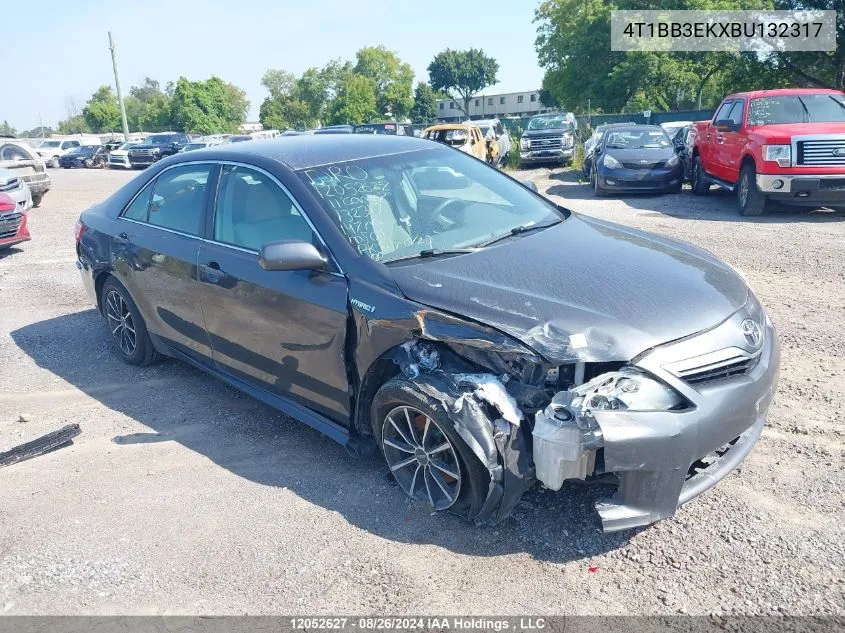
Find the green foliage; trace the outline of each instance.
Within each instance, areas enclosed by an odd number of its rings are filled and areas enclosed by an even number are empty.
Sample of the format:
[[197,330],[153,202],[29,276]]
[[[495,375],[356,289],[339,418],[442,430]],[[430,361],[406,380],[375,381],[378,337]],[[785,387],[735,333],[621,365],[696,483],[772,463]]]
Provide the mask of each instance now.
[[243,91],[234,85],[225,82],[217,77],[213,76],[205,81],[190,81],[184,77],[180,77],[175,86],[173,93],[170,112],[174,128],[184,131],[204,134],[236,132],[245,119],[249,104]]
[[116,95],[109,86],[103,85],[94,92],[83,109],[82,114],[86,123],[90,130],[96,133],[107,132],[118,129],[121,125],[121,116]]
[[146,77],[141,86],[130,87],[129,94],[124,100],[128,123],[131,130],[137,131],[168,130],[173,128],[171,120],[171,96],[161,90],[159,81]]
[[12,136],[16,136],[17,134],[16,128],[9,125],[8,121],[4,120],[0,125],[0,135]]
[[378,114],[390,118],[403,119],[407,118],[414,103],[414,99],[412,95],[413,79],[413,71],[410,65],[401,61],[397,55],[383,46],[365,47],[356,52],[357,62],[352,72],[372,80],[375,87],[376,107]]
[[58,132],[61,134],[69,134],[90,133],[92,131],[83,115],[77,114],[66,119],[58,123]]
[[779,53],[776,60],[795,77],[800,81],[812,86],[833,88],[845,91],[845,13],[842,0],[774,0],[775,9],[794,10],[836,10],[836,50],[832,52],[805,52]]
[[464,114],[468,114],[470,99],[486,87],[496,83],[499,66],[496,60],[487,56],[481,49],[471,49],[463,51],[447,49],[436,55],[428,67],[431,87],[437,90],[444,91],[457,101],[463,101],[461,108]]
[[437,105],[438,93],[427,83],[419,82],[414,90],[414,104],[410,112],[410,118],[413,123],[428,123],[434,121],[437,115]]
[[336,124],[348,123],[356,124],[374,120],[378,116],[376,96],[376,88],[375,81],[368,77],[353,73],[346,78],[332,104],[331,123]]
[[308,69],[299,80],[288,71],[271,69],[265,72],[261,82],[270,94],[264,101],[260,108],[259,119],[265,128],[270,129],[306,128],[315,125],[322,112],[324,105],[326,89],[324,80],[316,69]]
[[542,90],[564,108],[574,111],[586,111],[588,100],[594,112],[650,109],[657,110],[693,109],[715,106],[726,93],[745,88],[771,88],[783,86],[790,79],[773,58],[764,59],[752,54],[732,54],[720,52],[675,53],[653,52],[613,52],[610,46],[610,12],[616,9],[690,9],[763,9],[772,7],[771,0],[673,0],[669,7],[664,0],[617,0],[612,3],[605,0],[543,0],[536,11],[538,30],[536,45],[540,65],[546,69]]

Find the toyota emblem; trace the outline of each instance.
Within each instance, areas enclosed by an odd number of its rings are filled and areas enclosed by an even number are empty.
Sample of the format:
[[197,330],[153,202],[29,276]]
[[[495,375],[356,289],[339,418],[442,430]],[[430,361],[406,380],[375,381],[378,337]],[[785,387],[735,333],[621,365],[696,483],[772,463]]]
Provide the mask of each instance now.
[[763,339],[763,335],[761,327],[756,322],[751,319],[744,319],[741,324],[741,332],[748,343],[755,348],[760,346]]

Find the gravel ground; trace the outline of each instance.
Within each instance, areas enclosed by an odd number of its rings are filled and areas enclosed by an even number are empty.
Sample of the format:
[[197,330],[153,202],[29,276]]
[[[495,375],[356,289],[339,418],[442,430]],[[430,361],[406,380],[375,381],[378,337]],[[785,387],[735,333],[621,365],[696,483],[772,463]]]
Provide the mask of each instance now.
[[591,503],[607,489],[569,484],[559,493],[532,491],[509,520],[494,528],[477,528],[449,515],[430,516],[389,481],[379,460],[354,460],[330,440],[185,365],[171,360],[143,370],[124,365],[111,349],[99,317],[89,305],[74,267],[73,226],[80,210],[101,199],[133,175],[117,171],[51,171],[55,187],[29,218],[34,240],[0,256],[0,451],[73,421],[84,429],[73,445],[0,471],[0,614],[234,614],[247,613],[610,614],[733,613],[845,614],[843,511],[845,422],[845,214],[783,211],[750,221],[737,217],[732,196],[715,192],[702,199],[690,194],[594,199],[588,187],[577,183],[574,172],[526,171],[548,195],[579,212],[684,239],[709,249],[743,271],[778,327],[784,345],[780,386],[761,440],[740,470],[660,524],[633,532],[601,535]]

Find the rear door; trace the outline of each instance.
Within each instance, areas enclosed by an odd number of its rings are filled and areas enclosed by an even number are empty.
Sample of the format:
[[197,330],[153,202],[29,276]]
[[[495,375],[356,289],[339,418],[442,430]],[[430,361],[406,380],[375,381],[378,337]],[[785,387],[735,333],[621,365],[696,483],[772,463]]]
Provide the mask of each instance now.
[[744,121],[746,103],[744,99],[736,99],[727,117],[737,126],[736,131],[729,131],[717,132],[717,142],[716,149],[719,166],[725,180],[735,184],[739,178],[739,173],[741,153],[746,141],[746,133],[743,125]]
[[713,117],[705,132],[703,142],[699,144],[699,154],[701,158],[702,166],[707,173],[722,178],[722,170],[719,161],[718,151],[719,145],[719,132],[715,125],[716,121],[727,118],[733,106],[734,99],[726,99],[719,107]]
[[117,276],[127,288],[143,316],[149,330],[179,351],[204,362],[211,363],[211,350],[202,317],[197,270],[197,258],[208,198],[216,167],[212,162],[173,166],[163,171],[142,190],[125,209],[119,220],[120,233],[113,240],[114,269]]
[[207,229],[209,239],[199,247],[199,273],[203,311],[213,350],[213,358],[219,369],[275,395],[295,401],[337,421],[348,422],[350,397],[345,359],[347,315],[347,286],[345,277],[336,269],[325,271],[266,271],[259,264],[259,251],[265,244],[286,239],[310,241],[326,253],[327,250],[298,205],[278,180],[263,170],[242,165],[224,164],[221,169],[212,226]]

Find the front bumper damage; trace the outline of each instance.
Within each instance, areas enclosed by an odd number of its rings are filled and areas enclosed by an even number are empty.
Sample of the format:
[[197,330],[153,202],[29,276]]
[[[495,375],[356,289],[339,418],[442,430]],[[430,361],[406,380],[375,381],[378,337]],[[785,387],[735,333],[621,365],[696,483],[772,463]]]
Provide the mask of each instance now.
[[[557,394],[550,405],[536,416],[535,427],[534,459],[538,464],[538,477],[554,489],[559,489],[563,479],[585,479],[589,474],[613,473],[620,481],[615,495],[596,504],[604,531],[616,531],[646,525],[673,515],[677,508],[713,486],[741,463],[759,438],[777,383],[780,349],[773,326],[766,318],[763,346],[756,354],[749,354],[739,348],[727,348],[729,354],[746,359],[744,373],[691,384],[679,377],[681,367],[694,365],[697,359],[711,367],[713,353],[701,354],[701,350],[739,331],[738,323],[744,315],[738,314],[710,332],[653,350],[630,364],[670,386],[687,400],[688,406],[677,410],[659,411],[590,410],[578,389]],[[548,444],[535,436],[550,424],[567,431],[557,453],[550,458]],[[547,464],[553,458],[558,472],[551,478]],[[598,462],[602,471],[593,470]]]
[[[537,387],[524,384],[516,373],[478,373],[446,350],[441,354],[427,341],[419,339],[405,344],[394,361],[418,389],[442,403],[460,436],[489,471],[491,479],[487,497],[480,510],[466,518],[493,523],[506,517],[536,480],[556,491],[567,481],[611,474],[620,482],[614,496],[595,504],[605,532],[644,526],[673,515],[679,507],[716,484],[743,461],[758,440],[777,384],[780,350],[774,327],[762,311],[756,315],[762,328],[762,342],[756,347],[744,340],[741,326],[752,314],[745,307],[709,331],[645,351],[618,371],[599,374],[584,384],[583,363],[576,365],[572,386],[551,396]],[[595,384],[605,385],[628,372],[637,373],[665,386],[680,398],[681,405],[653,410],[603,409],[585,395]],[[550,425],[555,426],[557,443],[547,441]]]

